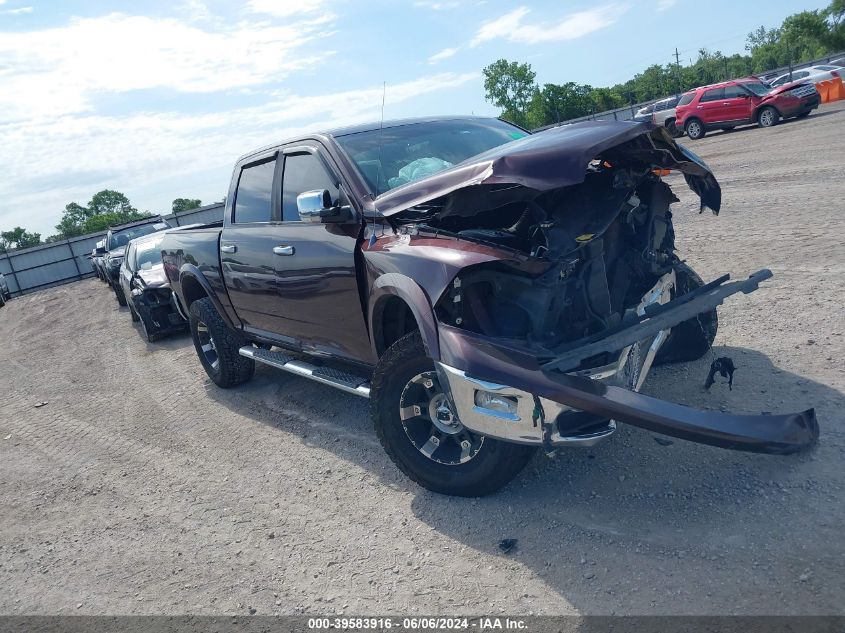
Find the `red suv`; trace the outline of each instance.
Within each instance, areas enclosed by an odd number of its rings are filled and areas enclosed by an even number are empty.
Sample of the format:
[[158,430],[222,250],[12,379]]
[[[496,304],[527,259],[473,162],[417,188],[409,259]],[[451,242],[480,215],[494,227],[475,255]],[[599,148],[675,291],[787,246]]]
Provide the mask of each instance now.
[[806,82],[792,82],[773,89],[756,78],[750,77],[697,88],[683,95],[676,108],[676,127],[684,130],[689,138],[695,140],[703,137],[708,129],[731,129],[740,125],[757,124],[763,127],[772,127],[782,118],[804,117],[819,106],[820,96],[814,85]]

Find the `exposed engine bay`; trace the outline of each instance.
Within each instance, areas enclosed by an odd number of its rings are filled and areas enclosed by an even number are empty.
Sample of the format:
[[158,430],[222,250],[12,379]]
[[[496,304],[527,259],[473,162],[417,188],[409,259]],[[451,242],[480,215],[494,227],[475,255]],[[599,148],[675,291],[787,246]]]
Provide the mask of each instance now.
[[486,336],[518,340],[536,350],[552,350],[564,344],[616,326],[660,278],[682,265],[674,250],[674,233],[670,203],[677,201],[669,186],[650,170],[636,171],[596,161],[591,167],[583,183],[542,194],[526,202],[513,202],[470,218],[452,216],[418,227],[447,231],[463,238],[517,250],[549,265],[540,275],[530,275],[501,262],[464,269],[437,308],[440,320]]

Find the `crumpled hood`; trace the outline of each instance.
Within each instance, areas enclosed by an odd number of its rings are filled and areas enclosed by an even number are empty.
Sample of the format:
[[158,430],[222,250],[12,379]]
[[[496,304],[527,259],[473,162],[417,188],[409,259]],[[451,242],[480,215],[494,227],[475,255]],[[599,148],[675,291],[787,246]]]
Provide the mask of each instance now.
[[768,97],[784,93],[803,85],[814,85],[814,83],[805,79],[806,80],[798,80],[791,82],[786,83],[776,87],[771,90],[765,97]]
[[[677,170],[683,172],[689,187],[699,195],[702,205],[718,213],[721,201],[720,187],[708,166],[696,155],[674,141],[666,130],[647,122],[588,121],[553,128],[500,146],[426,178],[403,185],[377,197],[374,202],[376,210],[386,217],[394,216],[408,209],[437,200],[440,216],[456,214],[469,215],[500,205],[504,197],[510,200],[535,196],[542,192],[578,184],[584,181],[589,163],[600,157],[610,160],[618,159],[656,168]],[[474,191],[472,209],[460,208],[463,197],[457,192],[471,187],[485,191]]]
[[139,277],[146,287],[156,288],[163,287],[168,287],[169,283],[166,277],[163,264],[157,264],[149,269],[142,269],[137,271],[137,276]]

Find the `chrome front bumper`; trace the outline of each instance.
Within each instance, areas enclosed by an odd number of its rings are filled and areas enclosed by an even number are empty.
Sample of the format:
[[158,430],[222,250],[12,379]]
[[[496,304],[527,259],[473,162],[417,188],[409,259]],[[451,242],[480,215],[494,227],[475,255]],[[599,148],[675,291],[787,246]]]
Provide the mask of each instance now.
[[[616,429],[616,422],[610,419],[603,427],[585,434],[561,434],[557,421],[567,413],[582,413],[579,409],[502,384],[486,381],[469,375],[464,371],[438,361],[436,367],[459,420],[468,429],[476,433],[514,443],[551,446],[592,446],[614,433]],[[668,337],[671,330],[666,328],[654,336],[624,348],[615,362],[605,366],[572,372],[571,375],[639,391],[647,376],[657,352]],[[669,302],[676,278],[673,272],[664,276],[643,298],[637,309],[641,314],[647,305]],[[508,412],[478,405],[477,395],[487,393],[506,399],[512,403]]]

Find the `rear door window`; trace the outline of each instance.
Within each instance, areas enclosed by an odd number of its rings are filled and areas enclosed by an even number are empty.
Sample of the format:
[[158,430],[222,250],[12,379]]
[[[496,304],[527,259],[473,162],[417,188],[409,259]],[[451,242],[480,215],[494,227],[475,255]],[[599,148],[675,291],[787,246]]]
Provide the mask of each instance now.
[[725,87],[724,92],[724,99],[740,98],[748,94],[748,93],[737,85]]
[[235,197],[234,210],[234,222],[238,224],[251,223],[267,223],[271,221],[272,213],[272,190],[275,167],[275,158],[261,163],[249,165],[243,168],[240,175]]
[[716,88],[705,91],[700,100],[702,102],[716,101],[722,99],[724,94],[724,88]]

